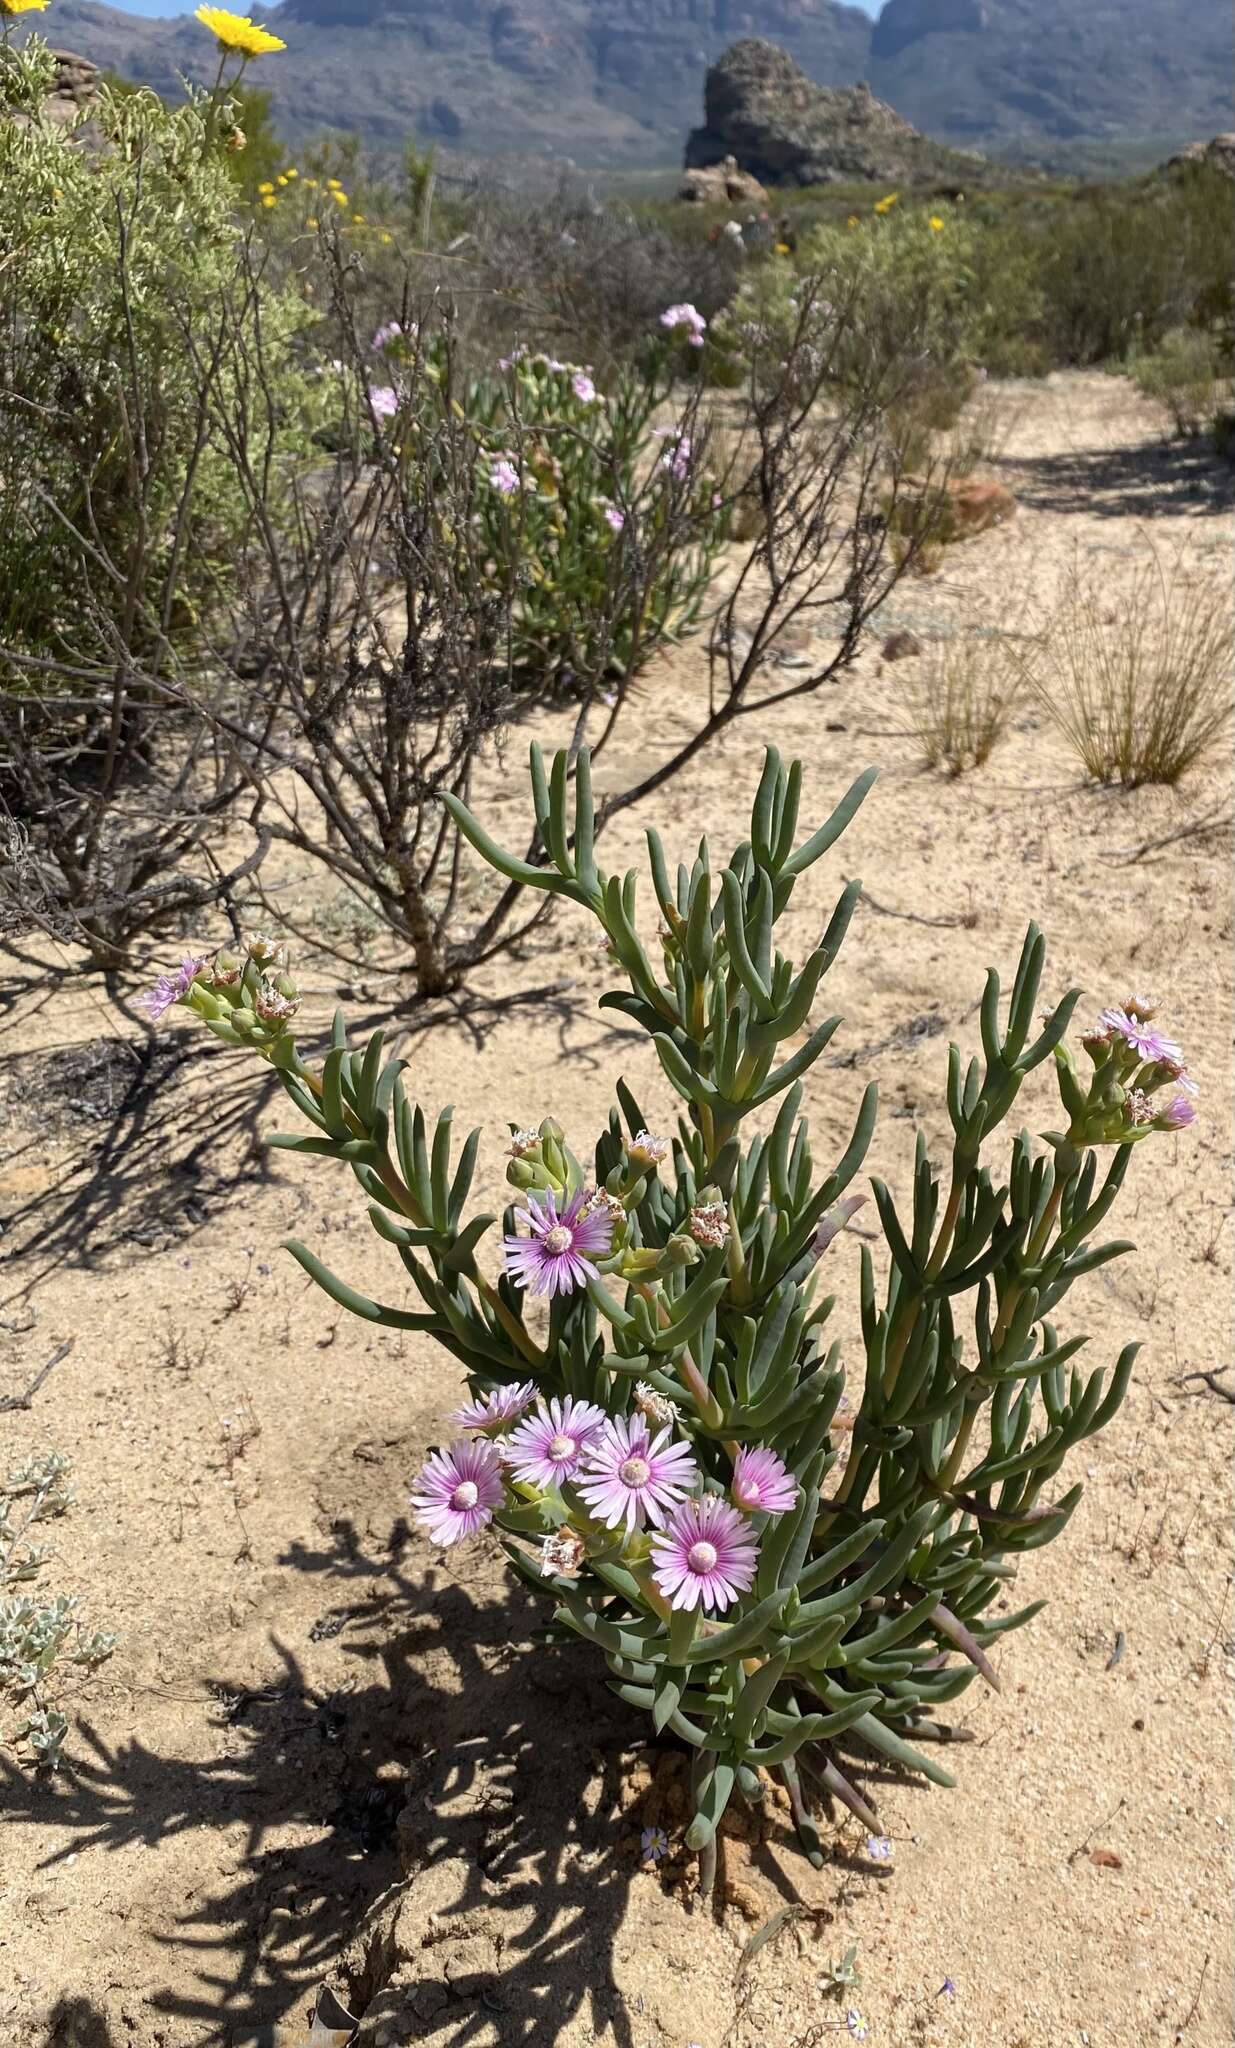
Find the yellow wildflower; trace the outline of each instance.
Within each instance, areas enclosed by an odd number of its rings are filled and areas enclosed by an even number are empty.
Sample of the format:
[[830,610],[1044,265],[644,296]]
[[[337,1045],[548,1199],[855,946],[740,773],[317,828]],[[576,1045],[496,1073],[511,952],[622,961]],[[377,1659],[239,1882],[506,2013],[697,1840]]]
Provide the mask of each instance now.
[[32,11],[42,11],[49,5],[49,0],[0,0],[0,14],[8,16],[17,16]]
[[365,220],[365,216],[360,213],[353,213],[352,218],[354,224],[364,224]]
[[855,214],[851,214],[848,218],[847,225],[850,229],[854,229],[860,226],[860,218]]
[[790,252],[789,245],[783,242],[779,242],[775,244],[775,253],[779,255],[788,255]]
[[273,183],[269,181],[264,181],[258,184],[257,190],[260,195],[266,195],[272,193],[274,189]]
[[283,175],[286,180],[295,180],[298,176],[298,171],[294,166],[287,168]]
[[350,203],[347,194],[340,190],[332,190],[331,196],[339,206],[346,208]]
[[285,174],[279,174],[275,182],[281,187],[285,187],[289,181]]
[[225,50],[238,51],[246,58],[285,49],[285,42],[248,18],[221,8],[202,6],[196,10],[195,18],[214,34],[220,46]]
[[306,189],[315,190],[318,188],[318,180],[311,178],[307,178],[304,182]]
[[308,228],[316,230],[320,224],[316,217],[310,217],[306,223]]
[[899,191],[895,191],[875,203],[874,212],[878,215],[884,215],[889,212],[899,199]]
[[327,189],[334,192],[342,189],[341,185],[341,181],[336,178],[331,178],[326,181]]
[[382,231],[379,238],[382,245],[392,245],[394,237],[388,232]]
[[262,206],[266,208],[273,208],[277,202],[275,194],[271,193],[263,196],[261,202]]
[[931,231],[939,232],[943,230],[945,224],[943,218],[937,215],[932,215],[929,220],[928,225]]

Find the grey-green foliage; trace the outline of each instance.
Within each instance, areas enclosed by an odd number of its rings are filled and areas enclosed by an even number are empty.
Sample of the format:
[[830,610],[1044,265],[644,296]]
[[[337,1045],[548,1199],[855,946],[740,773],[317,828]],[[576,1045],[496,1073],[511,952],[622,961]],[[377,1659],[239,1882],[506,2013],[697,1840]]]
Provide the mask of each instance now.
[[17,1718],[8,1733],[43,1768],[57,1767],[69,1723],[48,1689],[56,1666],[94,1669],[113,1653],[117,1637],[101,1631],[88,1632],[80,1617],[80,1600],[74,1596],[17,1590],[38,1579],[53,1553],[30,1538],[33,1528],[64,1514],[75,1500],[68,1482],[70,1461],[54,1450],[28,1458],[0,1482],[0,1706],[13,1710]]
[[[484,1239],[496,1219],[466,1211],[479,1133],[455,1153],[449,1110],[431,1128],[375,1035],[363,1052],[349,1050],[341,1018],[320,1075],[299,1056],[289,1025],[290,980],[272,984],[260,958],[205,966],[183,997],[217,1035],[269,1057],[314,1133],[274,1143],[347,1161],[369,1200],[372,1227],[395,1251],[420,1306],[387,1306],[363,1296],[296,1242],[293,1255],[334,1300],[370,1322],[430,1333],[464,1364],[474,1393],[531,1378],[543,1393],[585,1396],[616,1414],[666,1399],[711,1491],[728,1489],[739,1446],[771,1449],[799,1482],[792,1510],[751,1516],[762,1544],[754,1586],[720,1622],[669,1608],[650,1583],[647,1535],[599,1528],[574,1487],[513,1489],[497,1512],[514,1569],[555,1602],[553,1628],[594,1645],[619,1695],[692,1748],[694,1812],[687,1843],[707,1853],[731,1793],[759,1797],[757,1766],[781,1771],[808,1855],[823,1858],[809,1800],[827,1791],[870,1823],[869,1804],[841,1767],[839,1744],[949,1786],[954,1780],[920,1745],[940,1733],[935,1716],[976,1678],[997,1683],[989,1652],[1041,1604],[1002,1611],[1021,1556],[1061,1533],[1082,1491],[1054,1486],[1068,1453],[1112,1418],[1128,1386],[1136,1346],[1088,1374],[1075,1362],[1085,1338],[1061,1335],[1056,1319],[1072,1283],[1129,1248],[1097,1236],[1123,1181],[1134,1141],[1189,1120],[1182,1096],[1163,1112],[1148,1098],[1181,1072],[1172,1055],[1152,1065],[1107,1023],[1084,1041],[1095,1072],[1085,1084],[1064,1041],[1076,993],[1038,1019],[1045,942],[1031,926],[1007,997],[992,970],[980,1004],[980,1054],[949,1053],[950,1156],[936,1163],[919,1136],[907,1201],[871,1182],[887,1257],[861,1250],[863,1389],[850,1435],[836,1426],[846,1379],[818,1266],[862,1197],[852,1193],[876,1124],[876,1088],[866,1089],[841,1157],[817,1171],[802,1110],[803,1082],[839,1024],[808,1019],[859,900],[857,881],[842,890],[820,940],[799,968],[776,948],[776,930],[802,877],[834,847],[874,779],[863,775],[824,824],[798,843],[801,771],[768,752],[746,838],[718,871],[707,841],[675,873],[655,832],[648,832],[649,869],[662,927],[658,960],[639,937],[636,874],[608,875],[596,863],[589,758],[531,759],[535,822],[550,866],[536,869],[500,849],[461,802],[446,800],[472,845],[508,879],[565,897],[593,913],[628,984],[601,1004],[646,1031],[683,1109],[670,1165],[649,1154],[642,1110],[623,1083],[587,1174],[551,1118],[516,1137],[507,1177],[517,1188],[602,1189],[622,1219],[587,1288],[552,1298],[547,1330],[526,1322],[521,1289],[483,1274]],[[1064,1127],[1036,1144],[1023,1129],[988,1163],[1027,1075],[1051,1062],[1059,1079]],[[690,1231],[700,1203],[727,1216],[726,1240],[708,1250]],[[578,1569],[563,1575],[533,1541],[571,1530]],[[766,1107],[758,1134],[742,1140],[744,1121]],[[1103,1173],[1093,1143],[1116,1148]]]

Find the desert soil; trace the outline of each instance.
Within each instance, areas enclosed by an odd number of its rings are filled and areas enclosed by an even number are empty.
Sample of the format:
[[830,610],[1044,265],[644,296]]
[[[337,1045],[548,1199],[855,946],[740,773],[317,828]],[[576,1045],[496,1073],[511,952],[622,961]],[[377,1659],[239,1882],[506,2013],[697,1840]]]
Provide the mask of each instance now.
[[[654,815],[676,852],[704,828],[725,848],[739,837],[763,742],[806,759],[807,815],[818,816],[871,761],[882,778],[845,841],[799,892],[790,932],[799,954],[849,874],[870,888],[828,990],[847,1022],[807,1087],[817,1161],[840,1147],[867,1079],[883,1086],[871,1167],[903,1194],[916,1127],[942,1150],[946,1041],[970,1045],[987,962],[1010,970],[1031,916],[1050,936],[1047,995],[1081,984],[1086,1013],[1146,985],[1158,991],[1203,1089],[1196,1128],[1137,1151],[1118,1227],[1139,1249],[1075,1290],[1068,1319],[1109,1362],[1130,1337],[1144,1344],[1123,1413],[1076,1463],[1088,1492],[1063,1539],[1025,1560],[1016,1599],[1046,1598],[1046,1611],[999,1650],[1000,1696],[974,1687],[959,1705],[954,1793],[871,1776],[893,1861],[872,1861],[856,1822],[825,1822],[830,1860],[816,1873],[795,1853],[783,1820],[725,1841],[718,1900],[692,1897],[684,1865],[639,1869],[639,1828],[680,1818],[678,1760],[641,1749],[650,1731],[606,1692],[585,1651],[528,1651],[537,1617],[486,1540],[443,1561],[405,1520],[407,1482],[460,1388],[456,1365],[415,1338],[369,1329],[334,1308],[278,1248],[294,1232],[361,1288],[398,1298],[399,1281],[352,1185],[333,1164],[259,1149],[288,1119],[253,1067],[175,1016],[153,1037],[134,1008],[41,941],[12,949],[4,969],[0,1395],[19,1392],[60,1345],[72,1343],[28,1409],[0,1420],[6,1459],[54,1443],[74,1459],[78,1504],[55,1528],[55,1580],[122,1637],[113,1661],[71,1696],[66,1764],[46,1783],[0,1751],[0,2023],[5,2041],[125,2048],[298,2040],[320,1983],[363,2010],[365,2042],[432,2041],[446,2047],[821,2048],[859,2005],[874,2043],[960,2048],[1230,2043],[1231,1315],[1231,764],[1220,757],[1177,790],[1093,791],[1042,714],[1027,705],[986,768],[952,783],[922,768],[905,718],[904,666],[880,663],[879,635],[838,686],[733,729],[662,796]],[[1101,573],[1114,608],[1149,543],[1229,579],[1231,527],[1222,479],[1203,454],[1164,446],[1159,419],[1118,379],[1064,375],[997,392],[1009,429],[995,472],[1018,494],[1016,520],[950,551],[940,576],[899,587],[884,628],[1016,630],[1026,602],[1047,610],[1076,549]],[[585,919],[567,914],[483,976],[476,1004],[390,1018],[399,987],[376,972],[346,999],[356,1025],[387,1022],[411,1062],[412,1092],[483,1126],[482,1196],[499,1190],[505,1125],[555,1113],[585,1150],[622,1071],[662,1123],[672,1107],[644,1044],[596,1009],[605,971]],[[698,642],[653,668],[600,777],[608,785],[657,762],[694,717],[707,680]],[[527,796],[517,747],[481,796],[500,837],[523,838]],[[829,1253],[851,1360],[858,1247],[849,1236]],[[318,1034],[339,992],[339,970],[310,961],[306,1032]],[[645,817],[624,813],[604,843],[610,867],[638,860]],[[862,1985],[837,2000],[824,1977],[854,1943]],[[288,869],[283,900],[312,922],[313,878]],[[785,1904],[804,1908],[747,1960],[750,1935]],[[1026,1122],[1049,1124],[1045,1085],[1026,1098]]]

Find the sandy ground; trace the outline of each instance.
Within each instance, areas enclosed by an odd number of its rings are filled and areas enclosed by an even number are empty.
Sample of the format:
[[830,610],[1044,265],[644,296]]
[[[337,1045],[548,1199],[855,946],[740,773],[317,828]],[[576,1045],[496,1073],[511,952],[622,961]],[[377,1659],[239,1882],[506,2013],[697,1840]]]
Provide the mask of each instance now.
[[[1130,859],[1132,850],[1230,806],[1229,762],[1220,759],[1177,791],[1087,792],[1051,727],[1029,708],[985,769],[954,783],[921,770],[905,726],[902,681],[873,645],[838,687],[729,733],[665,794],[655,816],[676,851],[703,827],[726,845],[739,836],[763,741],[804,756],[812,818],[870,761],[882,779],[843,845],[802,887],[791,934],[800,952],[846,875],[862,873],[871,889],[829,987],[847,1023],[807,1085],[817,1161],[846,1136],[862,1085],[877,1074],[884,1107],[870,1166],[903,1192],[916,1125],[940,1142],[946,1038],[976,1039],[975,1004],[988,961],[1010,969],[1030,915],[1049,935],[1048,995],[1080,982],[1090,1009],[1148,983],[1160,993],[1205,1091],[1195,1131],[1138,1152],[1118,1227],[1140,1250],[1075,1290],[1070,1319],[1109,1360],[1130,1336],[1144,1343],[1125,1410],[1082,1456],[1088,1494],[1063,1540],[1025,1560],[1017,1600],[1046,1596],[1048,1609],[998,1654],[1004,1693],[965,1695],[955,1793],[871,1779],[895,1860],[873,1864],[856,1823],[829,1825],[830,1862],[815,1874],[784,1838],[725,1842],[721,1911],[636,1868],[639,1825],[676,1812],[674,1770],[638,1750],[648,1730],[604,1690],[584,1651],[525,1654],[535,1614],[484,1541],[444,1566],[403,1519],[407,1481],[459,1384],[455,1365],[414,1338],[368,1332],[311,1289],[277,1245],[292,1230],[363,1288],[396,1287],[352,1184],[331,1164],[260,1151],[257,1137],[287,1123],[251,1065],[175,1019],[157,1040],[65,961],[9,956],[0,1042],[0,1394],[18,1391],[70,1339],[32,1407],[0,1420],[6,1456],[54,1443],[74,1458],[79,1504],[56,1528],[56,1580],[123,1636],[113,1662],[73,1698],[66,1767],[41,1784],[0,1751],[0,2039],[88,2048],[295,2040],[321,1981],[365,2008],[365,2040],[501,2048],[612,2042],[618,2048],[821,2048],[860,2003],[872,2042],[952,2048],[1224,2046],[1231,2040],[1229,1704],[1235,1629],[1229,1540],[1231,1404],[1195,1374],[1231,1366],[1230,837],[1206,832]],[[1231,531],[1219,477],[1202,456],[1162,447],[1155,420],[1125,384],[1089,375],[1003,390],[1013,423],[998,470],[1021,501],[1017,520],[950,553],[941,577],[900,587],[885,623],[926,633],[1009,624],[1024,596],[1046,605],[1078,546],[1118,593],[1146,539],[1228,572]],[[482,1194],[499,1186],[504,1122],[557,1114],[585,1149],[622,1071],[660,1117],[670,1106],[643,1044],[596,1012],[604,971],[585,920],[565,914],[517,958],[489,969],[474,1008],[403,1027],[415,1093],[485,1127]],[[705,666],[695,646],[654,669],[606,777],[658,761],[698,704]],[[512,841],[523,833],[523,778],[513,758],[484,806]],[[830,1255],[852,1358],[857,1245],[844,1239]],[[779,1904],[808,1907],[744,1964],[743,1943]],[[627,812],[604,844],[610,867],[636,857],[643,819]],[[862,1987],[839,2003],[822,1977],[855,1942]],[[338,990],[327,970],[310,973],[309,1025],[321,1024]],[[381,989],[350,1004],[358,1025],[382,1016]]]

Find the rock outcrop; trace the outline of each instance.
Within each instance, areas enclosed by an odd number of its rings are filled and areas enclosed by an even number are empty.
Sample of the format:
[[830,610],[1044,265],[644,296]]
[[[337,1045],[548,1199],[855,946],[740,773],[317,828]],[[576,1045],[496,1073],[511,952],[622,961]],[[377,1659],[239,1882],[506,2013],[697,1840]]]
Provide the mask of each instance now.
[[741,169],[732,155],[727,155],[716,167],[686,169],[678,198],[692,203],[762,205],[768,196],[756,177]]
[[959,178],[961,189],[981,176],[982,160],[931,142],[861,83],[849,89],[816,85],[784,50],[761,38],[736,42],[707,72],[704,93],[704,125],[689,135],[684,159],[688,168],[706,168],[732,157],[742,169],[765,184],[808,185],[850,180],[931,181]]
[[[52,87],[41,106],[41,117],[65,133],[72,124],[81,123],[81,117],[98,99],[99,66],[91,60],[73,52],[52,49],[51,55],[57,67]],[[99,142],[98,130],[91,124],[83,122],[74,129],[73,141],[83,143]],[[17,114],[12,117],[25,125],[28,121],[28,115]]]
[[1216,135],[1208,141],[1195,141],[1169,159],[1165,167],[1168,171],[1193,165],[1207,165],[1235,180],[1235,133],[1228,132]]

